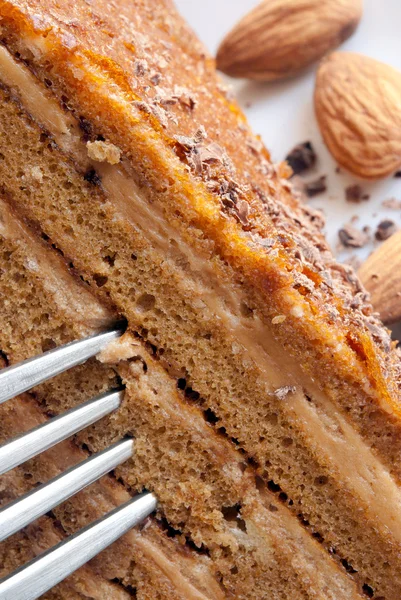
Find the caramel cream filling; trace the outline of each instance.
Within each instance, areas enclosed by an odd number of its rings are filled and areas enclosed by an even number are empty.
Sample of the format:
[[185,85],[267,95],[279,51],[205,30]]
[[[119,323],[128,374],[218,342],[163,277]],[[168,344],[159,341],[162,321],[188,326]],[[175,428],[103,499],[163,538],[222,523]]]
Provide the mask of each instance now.
[[[218,600],[224,600],[225,596],[222,591],[203,565],[197,565],[198,575],[200,579],[210,587],[210,596],[205,594],[194,587],[188,580],[184,578],[182,572],[178,569],[176,564],[167,557],[154,543],[143,537],[138,539],[138,546],[147,558],[153,562],[157,567],[172,584],[176,590],[189,600],[207,600],[212,597]],[[193,569],[196,563],[194,561]]]
[[[72,115],[64,113],[56,101],[26,68],[17,62],[4,47],[0,47],[0,79],[17,94],[22,104],[38,124],[47,128],[63,151],[70,155],[82,169],[93,165],[101,176],[103,188],[123,218],[128,219],[135,228],[144,231],[151,243],[176,265],[187,264],[185,279],[192,278],[192,289],[207,314],[214,314],[222,321],[234,339],[233,345],[259,367],[268,394],[281,387],[291,385],[297,389],[282,402],[282,410],[305,435],[310,445],[316,449],[324,464],[329,464],[334,478],[360,499],[364,512],[382,531],[401,543],[401,493],[386,467],[380,462],[360,436],[348,423],[333,403],[283,350],[276,342],[257,315],[251,320],[241,316],[241,291],[231,286],[231,290],[219,281],[207,260],[199,255],[180,238],[176,229],[172,228],[156,205],[150,206],[145,195],[139,190],[133,179],[129,177],[124,159],[119,165],[91,162],[87,155],[85,144],[82,140],[77,122]],[[333,354],[341,353],[343,345],[337,339],[332,340]],[[302,389],[314,398],[315,405],[308,403]],[[302,319],[302,307],[294,306],[295,315]]]
[[[317,591],[318,597],[328,600],[339,600],[339,598],[362,598],[356,591],[355,584],[346,576],[340,576],[341,571],[335,562],[327,559],[320,546],[300,534],[299,525],[295,520],[290,519],[286,508],[275,504],[277,511],[273,513],[261,507],[258,503],[254,503],[250,512],[244,515],[247,531],[256,543],[257,553],[262,555],[271,552],[272,538],[274,544],[285,545],[291,558],[291,564],[308,590],[312,588]],[[281,528],[281,519],[286,523],[286,531]],[[277,512],[281,513],[281,518],[277,518]],[[268,497],[265,501],[270,503]]]

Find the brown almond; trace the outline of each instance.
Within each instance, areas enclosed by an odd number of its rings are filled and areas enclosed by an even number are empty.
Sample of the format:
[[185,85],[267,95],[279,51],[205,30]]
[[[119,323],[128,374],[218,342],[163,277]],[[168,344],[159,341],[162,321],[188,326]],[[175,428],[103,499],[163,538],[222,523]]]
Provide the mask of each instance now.
[[401,166],[401,73],[390,66],[360,54],[348,52],[335,52],[321,62],[317,75],[315,89],[315,112],[324,141],[336,161],[347,170],[360,177],[368,179],[378,179],[388,176]]
[[385,323],[392,323],[401,320],[401,231],[398,231],[374,251],[361,266],[358,272],[360,278],[362,282],[371,295],[371,299],[374,309],[378,312]]
[[217,53],[217,67],[222,71],[232,76],[268,81],[286,78],[295,74],[337,47],[355,31],[362,14],[362,0],[264,0],[240,21],[221,43]]

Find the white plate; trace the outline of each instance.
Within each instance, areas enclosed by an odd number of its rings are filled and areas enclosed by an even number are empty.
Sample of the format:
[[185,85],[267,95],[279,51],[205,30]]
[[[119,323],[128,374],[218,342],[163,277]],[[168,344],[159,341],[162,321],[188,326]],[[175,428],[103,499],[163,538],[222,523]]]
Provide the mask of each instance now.
[[[354,215],[358,215],[360,220],[354,225],[360,228],[368,224],[373,230],[384,217],[390,218],[401,228],[401,211],[385,209],[381,206],[383,200],[393,197],[401,200],[401,179],[390,178],[381,182],[372,184],[362,182],[363,186],[371,196],[369,201],[358,205],[347,203],[344,197],[344,190],[347,185],[358,180],[346,174],[335,174],[336,165],[321,141],[314,114],[312,99],[316,66],[308,72],[287,82],[271,84],[264,84],[238,80],[230,80],[234,87],[237,97],[255,132],[260,133],[274,160],[282,160],[286,154],[296,143],[311,139],[320,159],[315,173],[328,175],[328,192],[312,201],[313,206],[323,209],[327,220],[327,237],[333,249],[342,260],[348,258],[356,252],[346,251],[338,253],[338,229]],[[357,32],[341,48],[348,50],[357,51],[388,63],[401,70],[401,0],[365,0],[364,15]],[[211,52],[214,54],[220,41],[239,18],[257,4],[257,0],[176,0],[179,9]],[[366,257],[378,242],[373,242],[357,252],[361,258]]]

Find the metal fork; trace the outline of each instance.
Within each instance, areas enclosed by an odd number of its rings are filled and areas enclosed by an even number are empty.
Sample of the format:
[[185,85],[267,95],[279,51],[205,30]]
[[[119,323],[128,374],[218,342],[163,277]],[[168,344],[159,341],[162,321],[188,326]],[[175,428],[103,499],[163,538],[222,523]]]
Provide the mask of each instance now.
[[[157,505],[156,497],[152,493],[146,492],[137,496],[48,550],[0,581],[0,600],[34,600],[65,578],[100,552],[155,510]],[[134,441],[127,438],[94,455],[4,507],[0,512],[0,541],[4,540],[113,469],[130,457],[134,448]],[[32,430],[17,437],[0,447],[0,475],[44,451],[95,422],[118,408],[125,392],[121,389],[112,391],[92,399],[54,418]],[[59,347],[0,371],[0,404],[65,371],[85,361],[99,352],[111,341],[122,335],[122,329],[118,327],[112,330]]]

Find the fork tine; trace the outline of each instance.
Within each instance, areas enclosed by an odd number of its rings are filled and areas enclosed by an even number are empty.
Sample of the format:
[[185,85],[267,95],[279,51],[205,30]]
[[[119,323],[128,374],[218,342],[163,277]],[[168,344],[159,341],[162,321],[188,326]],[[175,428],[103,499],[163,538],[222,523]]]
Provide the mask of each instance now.
[[3,369],[0,373],[0,404],[63,372],[68,369],[82,363],[99,352],[111,341],[121,336],[123,331],[121,327],[109,331],[100,333],[82,340],[75,341],[46,352],[41,355],[24,361],[16,365]]
[[16,500],[0,510],[0,542],[27,525],[76,493],[95,481],[132,456],[133,447],[134,443],[132,439],[123,439],[105,450],[94,455]]
[[61,581],[144,519],[156,509],[157,505],[156,497],[151,493],[145,492],[112,511],[102,518],[73,535],[19,569],[9,576],[0,581],[0,600],[34,600]]
[[17,437],[0,447],[0,475],[1,475],[62,441],[100,419],[120,406],[123,396],[123,389],[118,391],[110,392],[94,398],[56,417],[28,432]]

